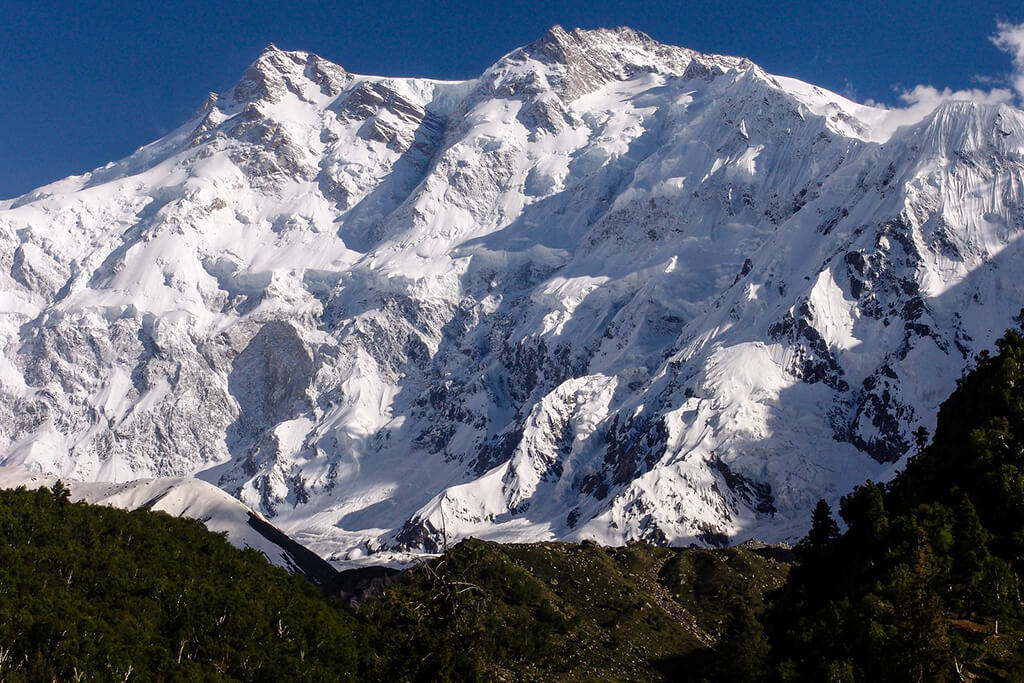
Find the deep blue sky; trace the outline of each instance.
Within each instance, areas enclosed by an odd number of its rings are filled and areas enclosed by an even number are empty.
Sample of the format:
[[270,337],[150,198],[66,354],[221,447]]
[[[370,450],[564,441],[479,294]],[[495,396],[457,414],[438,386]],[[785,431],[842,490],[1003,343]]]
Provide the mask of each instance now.
[[227,90],[269,41],[282,48],[313,51],[357,73],[456,78],[473,77],[511,49],[536,39],[552,24],[589,28],[629,25],[665,42],[705,51],[747,56],[771,72],[794,76],[861,99],[897,102],[897,90],[921,83],[957,89],[980,86],[975,77],[1004,78],[1011,62],[989,42],[999,20],[1024,23],[1024,4],[1016,1],[973,0],[814,2],[759,1],[639,2],[510,0],[499,2],[203,2],[134,2],[0,0],[0,197],[11,197],[72,173],[80,173],[123,156],[183,123],[209,92]]

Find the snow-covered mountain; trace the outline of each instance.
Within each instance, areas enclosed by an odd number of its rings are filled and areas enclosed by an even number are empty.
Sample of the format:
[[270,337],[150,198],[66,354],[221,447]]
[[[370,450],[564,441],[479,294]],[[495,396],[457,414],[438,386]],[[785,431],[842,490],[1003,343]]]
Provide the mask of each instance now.
[[267,48],[232,90],[209,99],[186,125],[123,160],[0,204],[0,460],[82,481],[195,476],[217,485],[336,563],[439,549],[445,538],[650,540],[678,544],[790,538],[801,533],[817,498],[834,499],[865,478],[889,478],[975,353],[989,347],[1024,303],[1024,113],[1011,107],[949,102],[918,123],[890,133],[886,113],[795,80],[773,76],[748,61],[666,46],[630,29],[567,32],[556,26],[538,41],[506,55],[474,81],[458,82],[357,76],[312,54]]

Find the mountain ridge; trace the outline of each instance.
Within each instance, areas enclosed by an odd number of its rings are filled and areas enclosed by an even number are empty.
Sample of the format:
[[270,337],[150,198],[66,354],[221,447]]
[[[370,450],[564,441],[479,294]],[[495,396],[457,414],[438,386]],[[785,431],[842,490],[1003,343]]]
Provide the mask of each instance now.
[[354,75],[311,54],[267,48],[232,89],[206,101],[190,122],[126,159],[0,204],[1,288],[10,303],[2,321],[0,460],[69,478],[114,480],[190,475],[215,483],[336,564],[440,548],[448,537],[716,544],[757,536],[777,541],[802,535],[811,505],[821,496],[833,500],[864,478],[887,479],[975,353],[989,347],[1022,304],[1020,235],[1024,228],[1024,115],[1013,107],[952,103],[884,138],[885,112],[762,70],[747,60],[664,46],[633,30],[566,31],[556,26],[538,41],[503,56],[477,80],[453,82]]

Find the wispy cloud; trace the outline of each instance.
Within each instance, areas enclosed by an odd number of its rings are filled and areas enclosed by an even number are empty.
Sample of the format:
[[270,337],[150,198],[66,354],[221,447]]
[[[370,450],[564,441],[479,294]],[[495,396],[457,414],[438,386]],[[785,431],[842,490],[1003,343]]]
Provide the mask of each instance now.
[[1008,103],[1013,100],[1013,92],[1006,88],[954,90],[947,88],[939,89],[930,85],[918,85],[910,90],[903,91],[899,97],[907,106],[894,111],[894,115],[905,118],[908,122],[917,121],[933,111],[941,104],[951,101],[969,101],[981,104],[993,104]]
[[997,33],[990,39],[998,48],[1011,55],[1014,70],[1011,76],[1011,85],[1024,103],[1024,23],[1015,24],[999,21],[997,25]]
[[948,88],[939,89],[930,85],[918,85],[910,89],[901,91],[899,97],[905,106],[891,107],[869,100],[865,104],[875,107],[879,111],[878,118],[870,121],[872,125],[872,138],[878,141],[885,141],[901,126],[910,125],[921,121],[943,103],[953,101],[968,101],[983,104],[992,104],[1009,103],[1013,101],[1013,92],[1006,88],[955,90]]
[[[869,100],[866,104],[885,110],[883,115],[874,122],[873,135],[876,139],[886,140],[898,127],[915,123],[926,117],[942,104],[951,101],[967,101],[985,104],[1014,103],[1014,90],[1020,102],[1024,102],[1024,24],[997,22],[997,32],[991,37],[992,43],[1012,56],[1013,70],[1008,81],[1012,87],[973,88],[964,90],[953,90],[947,87],[941,89],[931,85],[919,85],[899,91],[899,97],[905,106],[889,107]],[[978,76],[973,79],[979,84],[994,85],[1007,82],[1003,79],[990,76]]]

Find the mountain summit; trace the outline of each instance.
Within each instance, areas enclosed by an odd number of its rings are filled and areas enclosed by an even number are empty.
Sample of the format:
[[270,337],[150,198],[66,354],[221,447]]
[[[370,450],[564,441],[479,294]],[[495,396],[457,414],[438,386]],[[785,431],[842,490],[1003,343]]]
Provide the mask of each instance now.
[[503,57],[475,80],[460,82],[359,76],[312,54],[268,47],[229,92],[210,97],[187,124],[129,157],[0,204],[0,393],[0,462],[80,481],[192,475],[216,484],[334,562],[363,562],[436,549],[459,537],[719,544],[755,536],[774,541],[802,534],[814,501],[836,498],[867,477],[890,478],[976,353],[988,348],[1024,303],[1024,113],[1011,107],[951,102],[914,125],[884,133],[885,113],[796,80],[768,74],[749,61],[666,46],[630,29],[567,32],[556,26],[540,39]]

